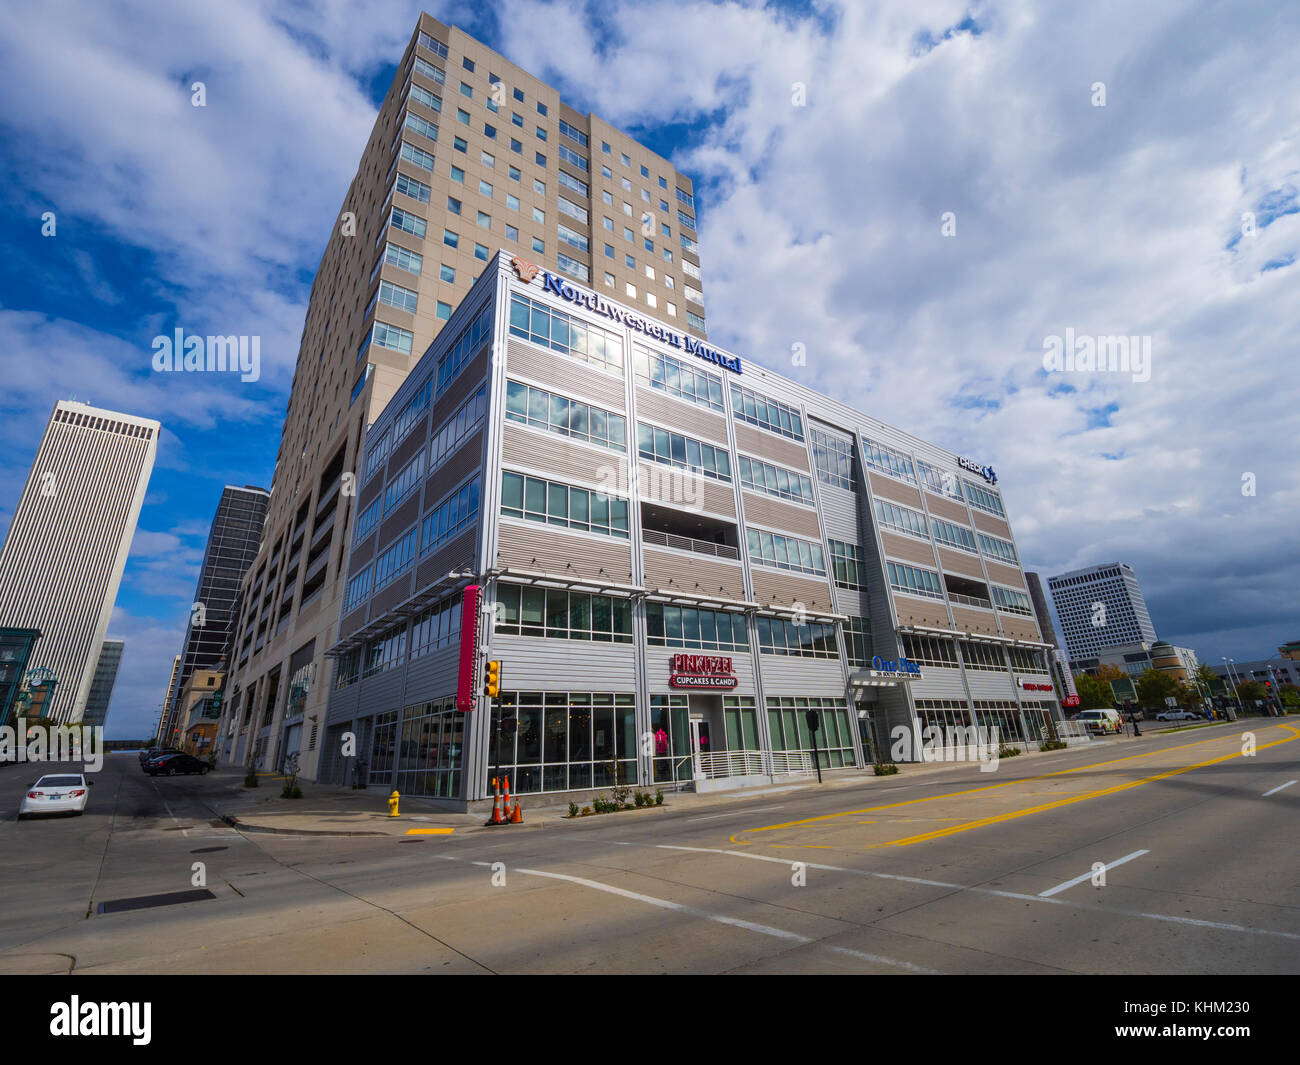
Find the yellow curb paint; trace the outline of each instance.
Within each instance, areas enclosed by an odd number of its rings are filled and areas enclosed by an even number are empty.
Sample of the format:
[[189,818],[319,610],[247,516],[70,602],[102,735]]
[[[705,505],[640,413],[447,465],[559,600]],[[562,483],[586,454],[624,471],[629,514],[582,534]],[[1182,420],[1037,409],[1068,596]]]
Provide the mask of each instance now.
[[406,835],[441,835],[450,834],[455,830],[452,828],[415,828],[407,830]]
[[[925,797],[872,807],[817,816],[812,818],[742,830],[746,832],[763,832],[803,826],[847,816],[851,816],[976,794],[1004,787],[1038,781],[1118,764],[1155,755],[1170,753],[1213,742],[1220,742],[1230,737],[1218,736],[1170,748],[1165,748],[1046,774],[987,785],[982,787]],[[1293,733],[1292,737],[1256,747],[1261,749],[1300,738],[1300,732],[1283,723],[1271,727],[1282,727]],[[1225,759],[1221,758],[1173,771],[1179,773]],[[728,838],[734,845],[747,842],[737,834]],[[1038,808],[1044,810],[1076,800],[1063,801]],[[1240,757],[1239,751],[1224,758]],[[1091,794],[1096,795],[1108,794],[1108,790]],[[1162,778],[1157,776],[1148,779],[1153,780]],[[971,827],[978,823],[972,822]]]

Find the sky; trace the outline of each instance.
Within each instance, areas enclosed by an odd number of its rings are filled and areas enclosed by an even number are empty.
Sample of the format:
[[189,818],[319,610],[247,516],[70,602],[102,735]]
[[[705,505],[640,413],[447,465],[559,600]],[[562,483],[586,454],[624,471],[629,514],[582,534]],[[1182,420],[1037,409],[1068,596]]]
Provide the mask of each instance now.
[[[1025,567],[1047,575],[1111,560],[1134,565],[1159,635],[1210,660],[1263,658],[1300,634],[1300,462],[1296,371],[1300,229],[1300,6],[1289,3],[974,2],[594,3],[507,0],[497,3],[191,0],[99,4],[22,0],[0,6],[0,220],[8,241],[0,269],[0,535],[7,529],[53,403],[69,398],[160,420],[162,441],[108,633],[127,642],[109,718],[109,737],[150,732],[187,622],[209,525],[225,483],[269,486],[314,269],[421,5],[557,87],[568,102],[624,128],[694,178],[710,340],[996,470]],[[154,372],[152,339],[172,331],[261,336],[261,378]],[[1092,339],[1124,336],[1143,358],[1103,372],[1050,361],[1054,337],[1081,352]],[[204,107],[193,107],[191,86],[204,82]]]

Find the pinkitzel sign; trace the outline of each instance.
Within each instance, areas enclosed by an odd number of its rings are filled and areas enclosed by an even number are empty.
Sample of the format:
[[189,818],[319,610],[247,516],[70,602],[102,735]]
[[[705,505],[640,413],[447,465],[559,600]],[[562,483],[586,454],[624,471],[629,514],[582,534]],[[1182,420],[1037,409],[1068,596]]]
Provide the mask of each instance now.
[[737,686],[738,680],[734,673],[732,657],[707,656],[684,654],[673,654],[669,682],[671,687],[701,690],[731,690]]
[[[572,284],[565,278],[544,271],[542,287],[564,299],[624,325],[633,330],[738,374],[743,372],[740,358],[717,349],[694,337],[676,332],[612,303],[599,294]],[[516,275],[524,278],[517,264]]]

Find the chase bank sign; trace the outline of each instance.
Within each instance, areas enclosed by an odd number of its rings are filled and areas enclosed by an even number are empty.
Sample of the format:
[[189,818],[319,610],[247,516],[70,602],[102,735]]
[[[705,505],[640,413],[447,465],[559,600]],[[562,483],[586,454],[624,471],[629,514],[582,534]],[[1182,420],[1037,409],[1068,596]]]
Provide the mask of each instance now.
[[[691,336],[678,333],[609,301],[599,294],[574,284],[566,278],[544,271],[542,275],[544,289],[569,302],[577,304],[645,335],[738,374],[743,372],[740,358],[717,349]],[[512,260],[513,271],[523,282],[530,283],[540,270],[517,257]]]

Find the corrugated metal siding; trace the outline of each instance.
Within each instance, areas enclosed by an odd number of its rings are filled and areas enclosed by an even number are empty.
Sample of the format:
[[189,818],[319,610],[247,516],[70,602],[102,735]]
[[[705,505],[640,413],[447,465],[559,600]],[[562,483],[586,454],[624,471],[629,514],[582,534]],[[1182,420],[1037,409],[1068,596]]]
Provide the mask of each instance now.
[[935,569],[934,553],[929,543],[894,534],[886,531],[881,531],[881,540],[885,555],[899,561],[904,561],[923,566],[931,570]]
[[454,570],[475,568],[475,561],[478,525],[469,528],[458,537],[438,550],[431,556],[419,564],[416,571],[416,590],[420,590]]
[[484,348],[464,366],[446,393],[437,399],[433,405],[431,417],[433,426],[441,425],[446,418],[453,413],[468,396],[477,391],[486,376],[491,348],[489,343],[485,343]]
[[961,631],[991,635],[998,635],[997,623],[992,611],[986,611],[962,606],[954,603],[952,609],[955,627]]
[[411,661],[407,668],[406,691],[405,701],[407,705],[439,699],[456,693],[459,669],[459,647],[451,645]]
[[870,617],[870,596],[866,590],[856,590],[833,586],[834,599],[837,612],[856,617]]
[[914,697],[918,699],[950,699],[965,702],[966,696],[960,669],[922,666],[923,680],[910,682],[910,688]]
[[427,412],[391,453],[388,459],[388,469],[395,473],[400,470],[406,463],[427,441],[429,429],[429,416]]
[[845,697],[846,687],[842,667],[838,660],[812,659],[786,656],[759,654],[759,660],[763,681],[765,697],[795,697],[800,696]]
[[480,467],[482,458],[482,446],[483,430],[481,429],[461,444],[455,453],[426,480],[425,487],[424,505],[427,509],[437,502],[451,490],[456,488]]
[[968,670],[967,674],[973,699],[1014,700],[1016,690],[1013,677],[1008,673],[983,670]]
[[740,600],[745,598],[743,570],[739,561],[733,563],[706,556],[645,546],[643,552],[645,575],[644,587],[680,590],[693,594],[714,595]]
[[969,527],[969,517],[966,509],[961,503],[925,492],[925,502],[931,514],[964,527]]
[[766,495],[744,491],[744,507],[747,521],[776,530],[795,533],[809,538],[814,542],[820,542],[821,532],[815,510],[790,504]]
[[367,608],[365,604],[349,614],[343,615],[339,627],[339,637],[344,638],[363,625],[366,621]]
[[1033,619],[1008,615],[1004,613],[1000,615],[1004,634],[1015,638],[1041,641],[1041,636],[1038,627]]
[[894,594],[894,602],[900,625],[920,625],[946,629],[951,627],[948,615],[943,604],[934,600],[899,594]]
[[730,692],[721,692],[725,695],[755,696],[756,686],[752,655],[747,653],[700,651],[654,646],[646,649],[647,687],[652,694],[689,694],[688,692],[671,688],[668,682],[672,672],[671,659],[674,654],[680,653],[729,656],[733,659],[733,669],[737,678],[737,687]]
[[726,446],[728,442],[726,422],[724,417],[688,401],[674,399],[658,391],[638,386],[635,398],[639,418],[678,430],[685,434],[714,443]]
[[586,399],[613,411],[624,412],[627,407],[623,379],[603,372],[591,366],[555,353],[545,351],[512,337],[507,344],[507,372],[525,377],[542,386],[552,388]]
[[938,553],[942,569],[947,572],[971,577],[983,581],[984,575],[978,558],[961,552],[939,547]]
[[352,686],[358,689],[358,714],[367,715],[400,709],[402,701],[403,669],[398,667],[362,679]]
[[913,508],[920,509],[922,505],[920,493],[917,489],[871,471],[868,472],[872,493]]
[[370,619],[378,618],[397,604],[410,597],[412,590],[411,584],[414,574],[414,570],[409,570],[371,597],[370,604]]
[[984,532],[1006,539],[1011,539],[1010,527],[1004,520],[977,510],[972,510],[971,514],[975,527]]
[[382,494],[386,475],[382,469],[363,487],[358,499],[358,511],[362,511],[371,503]]
[[[326,724],[330,725],[344,721],[350,721],[357,713],[359,705],[360,683],[354,683],[342,689],[332,691],[329,698],[326,719]],[[330,682],[334,679],[331,675]]]
[[805,444],[772,434],[736,419],[734,426],[737,450],[756,456],[764,457],[770,461],[804,472],[811,472],[807,448]]
[[510,691],[527,690],[631,693],[635,691],[635,668],[636,654],[634,645],[596,644],[580,641],[494,635],[492,641],[493,656],[503,660],[502,679],[503,688]]
[[378,538],[375,550],[376,554],[381,553],[403,534],[407,532],[419,516],[421,503],[419,491],[413,491],[412,495],[399,506],[396,510],[380,524]]
[[631,545],[626,541],[576,535],[552,526],[502,519],[499,524],[498,565],[592,578],[604,577],[614,582],[631,583]]
[[845,542],[858,544],[862,542],[856,494],[819,482],[817,488],[821,502],[821,514],[827,537]]
[[353,547],[348,556],[350,564],[349,576],[354,575],[374,559],[377,536],[373,529],[360,544]]
[[1027,585],[1020,571],[1016,568],[994,562],[986,558],[985,563],[990,581],[1015,588],[1027,590]]
[[754,600],[763,605],[789,606],[801,601],[809,611],[832,611],[832,600],[829,586],[824,580],[774,572],[751,566],[751,579],[754,592]]
[[626,459],[617,453],[576,444],[567,438],[549,432],[531,431],[513,422],[505,422],[501,455],[503,463],[546,472],[555,479],[572,483],[606,487],[610,489],[625,489],[627,482]]

